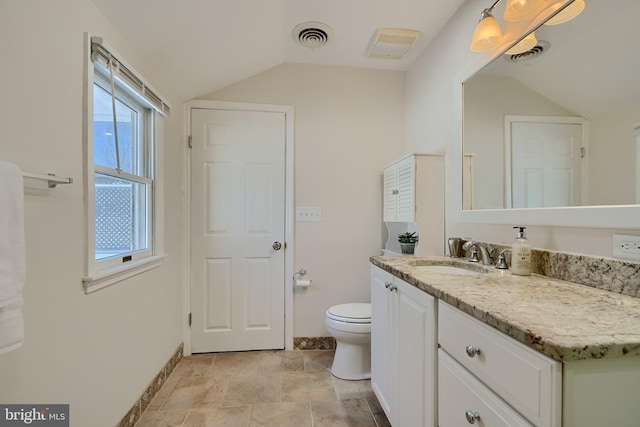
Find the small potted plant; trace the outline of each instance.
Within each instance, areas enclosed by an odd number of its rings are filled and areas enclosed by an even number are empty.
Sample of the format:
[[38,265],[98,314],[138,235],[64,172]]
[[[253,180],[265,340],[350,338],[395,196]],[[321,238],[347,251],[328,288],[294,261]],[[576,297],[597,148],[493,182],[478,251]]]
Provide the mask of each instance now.
[[415,246],[419,238],[416,234],[416,232],[406,232],[398,235],[398,240],[400,244],[401,248],[401,252],[404,254],[414,254]]

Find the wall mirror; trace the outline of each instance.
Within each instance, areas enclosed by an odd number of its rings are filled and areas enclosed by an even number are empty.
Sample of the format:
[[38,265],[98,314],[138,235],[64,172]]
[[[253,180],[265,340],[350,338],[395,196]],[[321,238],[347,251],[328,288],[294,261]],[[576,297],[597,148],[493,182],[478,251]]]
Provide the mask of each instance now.
[[[590,218],[583,221],[578,218],[577,225],[640,228],[640,218],[615,224],[602,223],[606,216],[611,223],[611,213],[624,212],[636,215],[640,213],[640,55],[637,43],[640,38],[640,27],[636,22],[640,14],[640,3],[636,0],[620,0],[615,2],[588,1],[585,10],[573,20],[559,25],[543,25],[534,30],[538,43],[533,50],[517,55],[500,55],[485,67],[463,82],[462,156],[463,160],[463,210],[518,211],[536,211],[534,223],[553,225],[572,225],[570,221],[558,217],[557,213],[570,212],[573,216]],[[465,217],[469,220],[485,216]]]

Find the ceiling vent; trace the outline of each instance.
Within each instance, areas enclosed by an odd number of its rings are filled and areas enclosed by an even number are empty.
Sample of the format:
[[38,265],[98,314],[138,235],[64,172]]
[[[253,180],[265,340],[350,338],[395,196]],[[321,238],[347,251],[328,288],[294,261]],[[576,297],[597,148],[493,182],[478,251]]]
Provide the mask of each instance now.
[[296,26],[291,33],[294,40],[303,46],[311,49],[312,51],[322,47],[328,43],[333,39],[333,30],[327,25],[320,22],[306,22]]
[[526,62],[530,61],[538,57],[548,51],[550,47],[550,42],[543,40],[539,40],[537,44],[532,48],[524,52],[519,53],[510,55],[505,55],[504,59],[509,62],[519,63]]
[[404,29],[381,28],[377,29],[369,48],[367,55],[372,58],[395,59],[401,59],[406,55],[415,43],[421,34],[419,31]]

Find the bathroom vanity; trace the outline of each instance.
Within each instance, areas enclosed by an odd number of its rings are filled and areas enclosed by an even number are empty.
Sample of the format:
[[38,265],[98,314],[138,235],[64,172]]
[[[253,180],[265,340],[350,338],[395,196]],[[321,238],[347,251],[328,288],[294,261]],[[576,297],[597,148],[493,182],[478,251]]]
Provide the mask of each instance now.
[[464,260],[445,257],[372,257],[372,386],[393,426],[457,426],[471,424],[490,426],[591,427],[611,426],[628,427],[640,425],[637,409],[640,392],[640,299],[633,297],[534,274],[529,277],[514,276],[508,271],[468,263]]

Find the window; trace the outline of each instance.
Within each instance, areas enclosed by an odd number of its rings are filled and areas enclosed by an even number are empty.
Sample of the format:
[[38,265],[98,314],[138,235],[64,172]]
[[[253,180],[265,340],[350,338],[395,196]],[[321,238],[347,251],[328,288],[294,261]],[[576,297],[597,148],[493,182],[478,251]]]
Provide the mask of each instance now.
[[89,293],[158,266],[162,258],[159,214],[160,184],[158,153],[160,113],[167,116],[169,107],[146,84],[144,80],[103,44],[101,39],[93,37],[91,41],[91,59],[88,72],[87,109],[87,205],[88,243],[87,274],[84,279],[85,291]]

